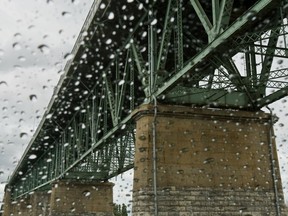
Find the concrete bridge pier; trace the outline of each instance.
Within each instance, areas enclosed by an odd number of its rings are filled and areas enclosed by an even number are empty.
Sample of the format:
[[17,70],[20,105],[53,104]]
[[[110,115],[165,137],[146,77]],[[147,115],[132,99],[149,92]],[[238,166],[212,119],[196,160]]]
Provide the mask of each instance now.
[[36,191],[15,201],[11,201],[11,193],[9,189],[6,188],[4,200],[4,209],[3,216],[50,216],[80,216],[84,215],[89,216],[113,216],[113,188],[114,184],[109,182],[87,182],[75,181],[61,180],[54,183],[52,187],[52,192],[44,191]]
[[25,216],[48,216],[49,214],[50,198],[50,194],[45,191],[36,191],[24,197],[18,199],[14,201],[11,200],[11,193],[9,189],[5,189],[4,205],[4,209],[3,216],[14,216],[18,215]]
[[11,197],[11,192],[9,187],[8,189],[7,185],[5,188],[3,202],[3,207],[2,205],[3,212],[3,216],[10,216],[12,208]]
[[114,184],[109,182],[88,182],[74,181],[60,180],[62,181],[55,182],[53,186],[52,191],[50,205],[50,216],[79,216],[83,215],[90,216],[113,216],[113,188]]
[[157,109],[149,104],[140,108],[135,116],[136,122],[136,142],[135,165],[133,192],[133,216],[160,215],[179,216],[189,215],[205,216],[214,215],[229,216],[237,215],[262,216],[267,215],[272,216],[285,215],[283,195],[274,140],[272,136],[271,120],[270,115],[260,112],[252,112],[212,109],[200,109],[177,106],[157,106]]

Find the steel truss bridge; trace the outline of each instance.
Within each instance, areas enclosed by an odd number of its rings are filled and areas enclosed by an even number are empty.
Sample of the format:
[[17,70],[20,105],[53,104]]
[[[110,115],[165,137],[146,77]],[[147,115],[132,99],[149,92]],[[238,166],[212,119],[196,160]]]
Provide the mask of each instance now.
[[244,1],[222,0],[114,0],[95,0],[71,54],[72,58],[67,62],[65,69],[44,116],[39,126],[8,183],[14,199],[49,185],[57,179],[106,180],[133,167],[135,131],[134,115],[140,105],[150,103],[157,99],[158,103],[240,109],[255,111],[286,96],[288,91],[288,70],[287,65],[288,50],[287,46],[288,26],[287,17],[288,0],[256,0]]

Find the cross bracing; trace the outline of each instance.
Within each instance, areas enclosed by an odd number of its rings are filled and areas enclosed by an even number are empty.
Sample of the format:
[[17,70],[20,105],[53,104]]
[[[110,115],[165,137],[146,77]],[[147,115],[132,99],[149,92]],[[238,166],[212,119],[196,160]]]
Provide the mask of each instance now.
[[288,71],[286,67],[287,55],[287,25],[286,14],[287,2],[283,0],[268,0],[250,1],[243,3],[231,0],[213,0],[209,1],[191,0],[137,1],[128,1],[95,0],[71,54],[73,58],[67,62],[65,69],[44,116],[21,160],[9,181],[14,198],[44,187],[61,178],[85,180],[106,180],[133,167],[135,131],[133,119],[139,105],[151,102],[156,99],[161,103],[220,107],[239,109],[255,110],[286,96],[288,91]]

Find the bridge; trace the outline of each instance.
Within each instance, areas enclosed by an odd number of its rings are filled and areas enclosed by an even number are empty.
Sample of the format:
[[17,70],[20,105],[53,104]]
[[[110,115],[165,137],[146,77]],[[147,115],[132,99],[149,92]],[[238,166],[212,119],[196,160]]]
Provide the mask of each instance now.
[[[95,0],[85,22],[67,63],[44,116],[7,185],[5,194],[4,215],[39,215],[39,211],[44,215],[75,215],[104,213],[111,216],[111,195],[113,186],[108,180],[130,169],[135,168],[133,191],[133,215],[159,215],[174,211],[190,215],[237,215],[241,212],[251,215],[285,215],[283,196],[273,133],[273,115],[260,110],[288,94],[287,5],[287,0],[254,0],[248,1],[216,0],[210,1],[188,0],[142,1],[132,0]],[[73,195],[78,189],[88,195],[83,202]],[[38,210],[33,200],[43,200]],[[97,188],[91,196],[91,185]],[[172,198],[163,201],[167,196]]]

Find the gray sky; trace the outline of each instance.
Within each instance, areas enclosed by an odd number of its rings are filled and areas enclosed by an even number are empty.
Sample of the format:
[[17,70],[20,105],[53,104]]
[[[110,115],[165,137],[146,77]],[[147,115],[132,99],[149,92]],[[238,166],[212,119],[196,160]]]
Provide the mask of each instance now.
[[[64,56],[71,51],[87,15],[93,0],[0,0],[0,12],[1,16],[0,23],[0,129],[0,205],[1,205],[5,184],[9,175],[11,175],[36,129],[39,122],[52,96],[53,90],[59,79],[66,62]],[[118,177],[116,181],[120,182],[114,187],[115,194],[114,201],[118,203],[122,203],[124,197],[127,202],[131,197],[129,190],[131,188],[132,174],[131,172]]]
[[[0,23],[0,129],[0,203],[2,200],[4,186],[7,179],[15,167],[38,124],[52,95],[53,89],[57,83],[61,74],[61,70],[65,64],[64,55],[70,52],[78,35],[93,0],[0,0],[0,12],[1,16]],[[284,99],[272,105],[277,113],[281,118],[276,124],[275,130],[277,136],[278,152],[282,169],[282,174],[284,190],[288,195],[288,174],[287,170],[288,166],[288,149],[287,144],[288,134],[288,119],[287,102]],[[127,199],[131,198],[126,189],[131,186],[131,172],[123,176],[124,181],[119,186],[119,204],[124,195]]]

